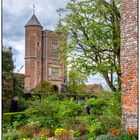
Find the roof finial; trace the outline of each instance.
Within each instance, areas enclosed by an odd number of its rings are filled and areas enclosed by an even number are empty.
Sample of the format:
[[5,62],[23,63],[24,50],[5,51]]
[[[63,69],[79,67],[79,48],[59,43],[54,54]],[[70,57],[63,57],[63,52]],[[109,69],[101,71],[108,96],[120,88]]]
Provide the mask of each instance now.
[[35,15],[35,5],[33,3],[33,15]]

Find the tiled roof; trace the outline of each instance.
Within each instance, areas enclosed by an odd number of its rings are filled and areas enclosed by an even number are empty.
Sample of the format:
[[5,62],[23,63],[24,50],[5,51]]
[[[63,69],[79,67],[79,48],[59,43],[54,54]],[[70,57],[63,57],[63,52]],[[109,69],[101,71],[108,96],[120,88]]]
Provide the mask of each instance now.
[[25,27],[28,26],[34,25],[42,27],[42,26],[35,15],[33,13],[33,15],[30,19],[25,26]]

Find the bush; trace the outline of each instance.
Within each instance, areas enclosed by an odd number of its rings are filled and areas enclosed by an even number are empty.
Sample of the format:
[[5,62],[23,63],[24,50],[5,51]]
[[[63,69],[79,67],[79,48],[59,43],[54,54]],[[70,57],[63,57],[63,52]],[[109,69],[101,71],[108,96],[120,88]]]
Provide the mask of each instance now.
[[20,122],[26,123],[23,121],[25,118],[25,113],[23,112],[15,112],[11,113],[4,113],[3,116],[2,123],[5,124],[13,124],[14,121],[18,121],[18,123],[22,123]]
[[23,98],[24,97],[19,97],[18,106],[18,111],[23,111],[28,108],[28,101]]
[[18,131],[14,129],[10,130],[9,132],[9,130],[5,132],[3,132],[2,136],[2,140],[17,140],[21,138],[26,138],[27,137],[26,134],[21,131]]
[[48,81],[44,81],[38,85],[34,90],[35,93],[44,93],[49,94],[50,92],[54,92],[54,90],[52,84]]
[[58,119],[57,115],[56,115],[59,110],[59,101],[57,101],[57,99],[53,96],[49,96],[45,98],[40,101],[37,100],[33,101],[33,102],[27,110],[25,110],[26,115],[28,118],[29,122],[32,122],[37,124],[39,128],[40,127],[47,127],[53,129],[54,129],[59,126],[59,122],[60,123]]
[[119,116],[120,117],[112,116],[107,116],[103,115],[101,116],[100,116],[94,121],[99,122],[100,122],[101,127],[99,127],[101,128],[97,131],[101,133],[99,134],[105,134],[109,132],[111,128],[115,128],[119,129],[120,127],[121,121],[121,117]]
[[69,100],[64,100],[63,102],[62,100],[59,106],[59,114],[58,112],[59,117],[63,119],[67,119],[69,117],[75,117],[80,115],[82,110],[80,105],[75,102],[77,101]]
[[[96,93],[94,98],[89,99],[84,103],[91,107],[90,112],[91,115],[88,117],[87,117],[86,121],[93,130],[93,125],[94,127],[94,132],[93,132],[95,136],[103,134],[107,134],[110,130],[112,128],[120,129],[121,120],[121,116],[120,93],[102,93],[98,94]],[[92,133],[91,135],[93,135]]]
[[57,128],[55,131],[55,136],[60,140],[73,140],[73,136],[74,132],[71,130],[67,130],[63,128]]
[[102,135],[98,136],[95,140],[122,140],[120,138],[112,135]]
[[27,137],[32,137],[37,135],[38,133],[38,128],[36,126],[32,125],[24,125],[26,126],[22,126],[18,128],[18,131],[23,133],[26,134]]
[[135,133],[131,135],[129,134],[122,134],[121,136],[121,140],[138,140],[138,135],[139,134]]

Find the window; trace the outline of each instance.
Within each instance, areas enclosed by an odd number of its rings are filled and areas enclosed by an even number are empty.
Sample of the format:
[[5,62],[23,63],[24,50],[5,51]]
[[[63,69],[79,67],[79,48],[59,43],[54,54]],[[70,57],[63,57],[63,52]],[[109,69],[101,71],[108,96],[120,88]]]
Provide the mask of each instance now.
[[51,58],[55,58],[58,59],[59,55],[58,57],[58,52],[51,52]]
[[36,46],[37,46],[38,49],[40,46],[40,42],[38,41]]
[[37,42],[37,46],[39,47],[40,46],[40,42]]
[[52,39],[52,48],[55,49],[57,48],[58,43],[57,39]]
[[52,45],[56,46],[55,45],[57,46],[57,39],[52,39]]
[[53,68],[55,67],[51,68],[51,76],[55,77],[59,75],[59,69],[57,68]]

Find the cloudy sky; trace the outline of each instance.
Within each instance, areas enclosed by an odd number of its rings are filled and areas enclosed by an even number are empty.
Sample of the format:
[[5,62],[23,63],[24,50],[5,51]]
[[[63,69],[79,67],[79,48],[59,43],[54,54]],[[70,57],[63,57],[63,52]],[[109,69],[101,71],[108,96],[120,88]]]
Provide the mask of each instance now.
[[[29,20],[33,13],[33,4],[35,5],[36,9],[35,13],[38,18],[44,29],[48,29],[53,30],[55,25],[57,22],[59,18],[58,14],[56,11],[56,9],[64,7],[69,0],[24,0],[3,0],[3,44],[6,48],[7,47],[11,46],[13,49],[14,56],[16,60],[15,65],[16,65],[16,69],[19,69],[23,64],[24,66],[24,56],[25,44],[24,39],[25,41],[24,34],[24,27],[28,20]],[[24,73],[24,68],[20,71],[23,73]]]
[[[5,47],[9,47],[10,45],[13,49],[14,59],[15,61],[16,69],[15,71],[19,70],[22,65],[24,65],[24,52],[25,48],[24,27],[27,22],[31,17],[33,13],[33,4],[34,4],[36,8],[35,13],[37,17],[44,29],[54,30],[54,27],[59,19],[58,13],[55,11],[59,8],[65,7],[66,5],[70,0],[3,0],[3,5],[2,3],[3,11],[3,46]],[[101,83],[105,89],[106,87],[107,89],[107,85],[105,82],[102,78],[96,75],[94,76],[90,76],[88,83]],[[23,73],[24,73],[24,67],[23,67],[20,72]]]

